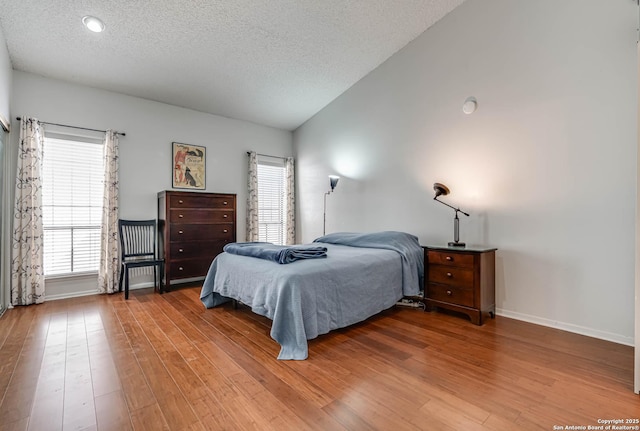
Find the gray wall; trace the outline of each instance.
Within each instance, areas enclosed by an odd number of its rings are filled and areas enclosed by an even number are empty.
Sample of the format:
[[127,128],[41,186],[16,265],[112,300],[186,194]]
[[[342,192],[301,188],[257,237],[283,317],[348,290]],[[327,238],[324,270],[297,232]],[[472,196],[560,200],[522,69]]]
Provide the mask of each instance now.
[[10,101],[11,95],[12,73],[12,68],[4,36],[0,27],[0,113],[7,121],[10,117]]
[[[292,156],[292,136],[290,132],[190,110],[160,103],[68,83],[21,72],[14,72],[12,112],[16,115],[27,115],[44,121],[100,129],[110,128],[126,132],[126,136],[120,138],[120,217],[135,219],[155,218],[157,214],[157,192],[172,188],[172,170],[171,143],[175,141],[206,147],[206,192],[237,193],[237,235],[239,240],[245,240],[247,158],[246,151],[253,150],[263,153],[281,156]],[[52,298],[96,291],[94,278],[77,279],[60,282],[47,281],[47,297]],[[13,133],[11,144],[17,146],[17,133]],[[18,130],[18,123],[14,120],[13,129]]]
[[[327,174],[339,174],[342,178],[327,204],[327,231],[405,230],[418,236],[423,244],[442,244],[452,239],[453,211],[433,201],[432,183],[443,182],[453,191],[445,200],[472,213],[461,220],[461,240],[498,246],[497,258],[497,304],[499,314],[633,345],[634,317],[634,253],[636,174],[636,54],[637,4],[629,1],[581,0],[468,0],[294,132],[294,146],[298,163],[299,239],[306,243],[322,233],[322,197],[328,186]],[[462,104],[469,95],[478,98],[479,108],[473,115],[462,114]]]
[[[6,163],[9,162],[6,155],[6,142],[8,137],[0,127],[0,132],[3,136],[0,137],[0,173],[0,284],[0,310],[2,310],[8,301],[9,293],[9,270],[6,258],[9,254],[10,250],[7,239],[9,230],[7,225],[9,218],[6,213],[10,205],[5,201],[5,197],[9,194],[4,190],[9,185],[4,180],[3,172],[7,170]],[[8,121],[10,117],[10,105],[12,81],[12,68],[2,29],[0,27],[0,115]]]

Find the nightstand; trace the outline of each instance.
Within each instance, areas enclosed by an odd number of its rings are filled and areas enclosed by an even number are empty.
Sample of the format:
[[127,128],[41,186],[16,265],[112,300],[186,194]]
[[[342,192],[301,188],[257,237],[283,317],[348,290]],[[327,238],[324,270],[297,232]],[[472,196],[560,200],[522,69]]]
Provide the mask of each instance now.
[[475,325],[483,325],[483,315],[489,314],[493,319],[495,312],[495,254],[496,248],[477,246],[456,247],[438,246],[425,246],[424,250],[425,268],[425,278],[424,295],[425,311],[430,311],[434,306],[466,314]]

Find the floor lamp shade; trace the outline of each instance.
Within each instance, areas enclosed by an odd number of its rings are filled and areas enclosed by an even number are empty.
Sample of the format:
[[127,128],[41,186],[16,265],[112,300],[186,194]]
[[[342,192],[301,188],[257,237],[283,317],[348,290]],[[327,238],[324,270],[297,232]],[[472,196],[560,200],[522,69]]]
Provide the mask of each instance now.
[[330,183],[331,192],[333,192],[340,178],[339,176],[333,175],[329,175]]

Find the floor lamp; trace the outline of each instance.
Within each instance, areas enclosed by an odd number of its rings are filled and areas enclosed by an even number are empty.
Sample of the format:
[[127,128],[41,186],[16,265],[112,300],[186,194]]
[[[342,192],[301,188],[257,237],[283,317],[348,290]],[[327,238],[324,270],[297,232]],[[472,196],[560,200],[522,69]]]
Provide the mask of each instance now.
[[330,183],[330,190],[325,193],[324,196],[324,207],[323,216],[324,214],[323,223],[323,237],[326,233],[326,199],[329,194],[333,192],[338,182],[340,177],[338,176],[333,175],[329,175]]

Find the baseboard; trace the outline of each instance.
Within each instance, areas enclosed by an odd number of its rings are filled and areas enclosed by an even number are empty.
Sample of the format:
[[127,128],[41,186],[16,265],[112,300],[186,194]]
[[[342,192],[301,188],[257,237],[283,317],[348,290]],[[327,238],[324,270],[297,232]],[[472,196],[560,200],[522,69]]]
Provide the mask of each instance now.
[[[45,295],[45,301],[51,301],[65,299],[87,296],[101,294],[95,288],[90,290],[82,291],[76,291],[67,293],[52,295]],[[154,282],[144,282],[130,285],[129,289],[130,291],[138,289],[150,288],[154,287]]]
[[91,290],[83,291],[78,291],[60,294],[52,295],[45,295],[45,301],[50,301],[80,297],[94,295],[100,294],[99,293],[96,288]]
[[496,315],[510,318],[549,327],[583,335],[633,347],[635,344],[633,337],[627,337],[604,331],[595,330],[595,329],[539,317],[511,311],[497,308],[496,311]]

